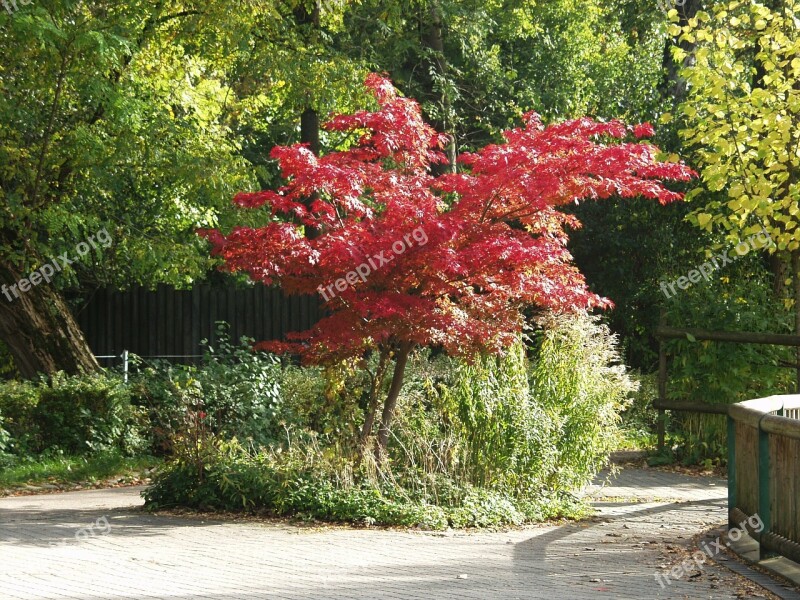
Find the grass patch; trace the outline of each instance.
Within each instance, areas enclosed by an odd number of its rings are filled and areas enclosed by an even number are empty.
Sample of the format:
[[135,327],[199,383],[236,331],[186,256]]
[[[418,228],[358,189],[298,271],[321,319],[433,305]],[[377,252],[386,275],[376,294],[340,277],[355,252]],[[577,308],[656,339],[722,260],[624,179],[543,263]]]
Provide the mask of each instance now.
[[160,464],[161,460],[151,456],[137,457],[125,457],[116,452],[105,452],[87,456],[49,455],[34,457],[16,458],[13,464],[0,468],[0,489],[28,484],[33,485],[42,483],[63,484],[90,482],[117,477],[129,476]]

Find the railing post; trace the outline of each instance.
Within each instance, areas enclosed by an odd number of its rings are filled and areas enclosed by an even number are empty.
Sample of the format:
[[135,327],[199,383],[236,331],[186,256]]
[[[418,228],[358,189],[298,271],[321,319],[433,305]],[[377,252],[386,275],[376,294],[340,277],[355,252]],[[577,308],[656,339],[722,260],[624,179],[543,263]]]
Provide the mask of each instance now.
[[761,429],[761,421],[763,414],[758,424],[758,514],[764,525],[762,530],[759,535],[759,560],[767,559],[768,553],[762,544],[762,540],[771,529],[770,482],[770,465],[769,442],[769,434]]
[[128,350],[123,350],[121,358],[122,358],[123,362],[124,383],[128,383],[129,363],[129,354]]
[[[659,402],[662,407],[666,399],[667,367],[667,360],[665,346],[663,337],[659,336],[658,340],[659,344],[659,357],[658,388]],[[657,448],[659,453],[664,452],[665,440],[665,423],[666,415],[664,409],[659,408],[657,419]],[[662,327],[665,323],[665,314],[662,309],[660,316],[660,324]]]
[[736,508],[736,445],[735,441],[736,433],[736,421],[728,414],[727,419],[728,459],[728,530],[737,525],[731,515],[732,509]]

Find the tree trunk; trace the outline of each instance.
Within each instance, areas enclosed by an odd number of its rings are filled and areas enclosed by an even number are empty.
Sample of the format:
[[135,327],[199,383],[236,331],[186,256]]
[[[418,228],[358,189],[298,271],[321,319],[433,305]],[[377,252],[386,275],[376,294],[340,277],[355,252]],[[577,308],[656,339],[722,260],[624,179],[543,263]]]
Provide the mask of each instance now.
[[39,373],[51,374],[60,370],[70,374],[95,371],[100,368],[70,310],[59,294],[51,285],[44,281],[23,293],[16,287],[17,295],[10,289],[23,278],[16,270],[4,262],[0,262],[0,283],[3,287],[0,296],[0,337],[8,348],[13,358],[15,367],[24,378],[33,378]]
[[785,260],[785,256],[777,252],[767,256],[768,266],[769,270],[773,276],[772,289],[774,295],[777,301],[782,302],[786,291],[787,265]]
[[373,429],[378,403],[378,396],[385,376],[386,368],[389,356],[388,350],[382,349],[380,355],[380,359],[370,388],[370,392],[365,419],[360,436],[360,447],[365,448]]
[[311,150],[315,155],[319,156],[320,150],[320,125],[318,113],[312,107],[306,107],[301,116],[301,142],[309,144]]
[[378,463],[382,462],[388,446],[388,442],[391,424],[399,395],[402,388],[405,370],[410,353],[413,348],[413,344],[404,344],[397,353],[396,361],[390,388],[386,399],[384,405],[381,422],[378,432],[375,448],[375,455]]
[[[427,29],[422,38],[423,45],[432,51],[433,58],[429,67],[444,81],[447,76],[447,63],[445,55],[444,38],[444,25],[441,7],[438,1],[432,1],[429,8]],[[447,122],[452,113],[451,101],[446,88],[442,88],[441,101],[443,118],[434,120],[433,125],[439,131],[448,134],[451,139],[445,151],[449,160],[449,165],[437,165],[433,172],[450,172],[455,173],[457,169],[456,160],[457,156],[456,133],[454,124]],[[431,82],[431,93],[434,89],[433,82]]]
[[[673,39],[668,37],[665,42],[662,63],[664,70],[664,75],[661,85],[661,93],[663,98],[672,98],[673,106],[677,106],[685,97],[687,91],[686,82],[677,74],[681,67],[689,64],[694,60],[693,55],[696,44],[684,41],[677,44],[688,53],[682,65],[676,64],[672,55],[671,50]],[[681,6],[675,6],[679,14],[679,25],[682,27],[688,24],[689,19],[693,18],[702,7],[701,0],[688,0]]]

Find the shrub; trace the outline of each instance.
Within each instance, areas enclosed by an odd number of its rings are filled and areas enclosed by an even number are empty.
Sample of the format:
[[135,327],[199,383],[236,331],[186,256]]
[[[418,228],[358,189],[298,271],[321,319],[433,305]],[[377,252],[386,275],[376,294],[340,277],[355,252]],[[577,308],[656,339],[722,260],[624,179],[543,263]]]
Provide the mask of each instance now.
[[34,412],[39,400],[39,387],[35,382],[11,380],[0,384],[0,412],[3,416],[5,421],[4,425],[10,437],[7,447],[9,452],[22,455],[33,451],[41,445],[41,440],[34,417]]
[[540,494],[544,486],[544,474],[554,467],[551,449],[552,423],[541,407],[532,400],[528,380],[528,364],[522,343],[517,343],[502,357],[479,357],[472,364],[442,356],[430,360],[424,354],[413,361],[410,367],[411,377],[402,399],[390,451],[393,465],[406,465],[417,470],[418,476],[405,479],[405,486],[428,486],[432,477],[443,476],[461,486],[473,486],[501,491],[517,498]]
[[[497,526],[579,513],[582,506],[571,493],[585,484],[603,464],[617,439],[618,412],[626,405],[628,393],[635,387],[617,360],[614,337],[593,318],[584,315],[570,319],[553,317],[545,321],[532,364],[526,359],[524,346],[518,342],[501,358],[480,356],[471,364],[427,351],[419,353],[408,366],[408,379],[399,404],[388,460],[377,467],[370,452],[360,456],[351,423],[363,398],[363,385],[350,364],[333,371],[289,367],[281,378],[286,432],[282,440],[261,448],[227,439],[204,419],[188,418],[186,430],[175,438],[175,457],[159,474],[145,495],[149,508],[179,505],[210,509],[266,511],[274,515],[291,515],[329,520],[433,527]],[[328,408],[332,411],[324,417],[314,414]]]
[[141,433],[144,425],[143,414],[131,405],[129,391],[119,377],[111,375],[67,376],[62,373],[57,373],[39,387],[39,402],[32,413],[42,441],[39,450],[56,447],[70,453],[105,450],[116,448],[128,455],[143,450],[144,442]]
[[4,427],[4,419],[1,412],[0,414],[0,467],[7,461],[7,457],[10,456],[11,444],[11,436]]
[[621,411],[630,403],[630,396],[638,386],[629,376],[625,366],[621,364],[617,349],[617,339],[606,326],[599,323],[599,318],[582,314],[572,318],[548,316],[542,323],[541,347],[535,360],[531,381],[534,400],[553,421],[553,437],[547,441],[555,451],[554,468],[548,475],[547,483],[550,489],[579,489],[588,483],[597,471],[605,465],[609,454],[617,445],[620,435],[619,427]]
[[632,396],[631,402],[621,414],[621,427],[623,438],[620,442],[620,449],[646,449],[654,447],[658,418],[658,413],[653,407],[653,401],[658,397],[657,380],[656,374],[645,374],[637,373],[635,378],[639,384],[639,388]]
[[141,412],[131,405],[129,391],[118,376],[101,374],[81,376],[67,376],[63,373],[57,373],[50,377],[43,377],[37,382],[8,381],[0,385],[0,407],[10,439],[7,443],[8,450],[18,455],[43,452],[55,448],[68,453],[77,454],[100,450],[116,449],[129,454],[141,451],[144,445],[142,435],[144,425]]
[[[156,475],[151,486],[143,493],[148,509],[155,510],[179,505],[202,509],[265,511],[274,516],[292,515],[298,518],[369,524],[412,526],[434,529],[452,527],[482,527],[519,524],[534,517],[543,518],[565,514],[564,505],[549,513],[541,504],[529,512],[517,508],[512,497],[500,492],[467,487],[459,500],[441,494],[437,501],[431,496],[412,495],[390,477],[370,475],[368,465],[354,473],[349,465],[329,456],[314,444],[294,446],[284,453],[263,449],[255,453],[234,440],[225,442],[212,438],[205,441],[202,467],[198,466],[194,452],[182,450],[174,461]],[[571,515],[578,514],[578,506],[573,503]]]
[[225,323],[218,323],[216,349],[203,339],[205,348],[202,366],[171,365],[163,362],[155,362],[142,369],[132,380],[135,403],[147,410],[151,423],[150,441],[154,450],[163,453],[171,452],[171,440],[184,428],[187,413],[204,413],[207,425],[215,433],[227,438],[237,437],[259,446],[275,442],[282,434],[282,407],[280,389],[280,363],[274,355],[252,351],[252,340],[243,337],[237,346],[230,342]]

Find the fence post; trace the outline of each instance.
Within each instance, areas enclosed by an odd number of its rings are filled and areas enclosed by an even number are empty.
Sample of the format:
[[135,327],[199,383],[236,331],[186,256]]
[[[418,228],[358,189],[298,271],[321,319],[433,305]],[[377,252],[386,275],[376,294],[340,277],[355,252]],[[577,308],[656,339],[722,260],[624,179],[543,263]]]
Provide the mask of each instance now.
[[735,442],[736,422],[729,414],[727,418],[728,459],[728,530],[737,525],[731,515],[732,511],[736,506],[736,444]]
[[761,542],[771,529],[770,483],[770,466],[769,443],[769,434],[761,429],[761,420],[765,415],[762,416],[758,423],[758,514],[764,525],[762,530],[759,535],[759,561],[768,557],[768,553]]
[[126,383],[128,382],[129,364],[129,354],[128,350],[123,350],[121,357],[123,361],[123,365],[124,381]]
[[[659,402],[662,406],[666,399],[667,367],[667,360],[664,339],[660,335],[658,340],[659,348],[658,392]],[[659,408],[657,419],[657,448],[659,453],[664,452],[665,442],[665,423],[666,415],[664,409]],[[662,310],[660,317],[660,322],[662,326],[665,324],[665,315]]]

